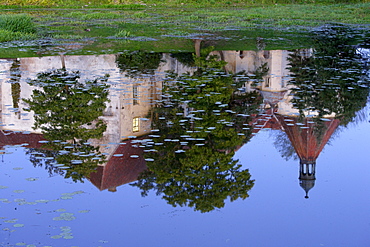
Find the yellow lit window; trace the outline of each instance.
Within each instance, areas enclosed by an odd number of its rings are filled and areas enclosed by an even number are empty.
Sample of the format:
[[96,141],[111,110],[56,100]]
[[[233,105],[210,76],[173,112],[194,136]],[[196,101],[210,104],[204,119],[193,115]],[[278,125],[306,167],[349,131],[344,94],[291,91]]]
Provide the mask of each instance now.
[[133,132],[138,132],[139,130],[139,119],[140,118],[136,117],[134,118],[133,119]]

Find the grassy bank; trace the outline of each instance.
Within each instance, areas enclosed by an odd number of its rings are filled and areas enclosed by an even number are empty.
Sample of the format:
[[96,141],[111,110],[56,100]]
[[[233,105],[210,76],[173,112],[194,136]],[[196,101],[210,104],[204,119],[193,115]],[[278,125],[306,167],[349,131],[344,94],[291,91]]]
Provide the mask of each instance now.
[[[196,38],[219,40],[215,43],[227,45],[225,41],[244,44],[244,48],[251,41],[255,45],[255,37],[262,37],[273,40],[275,36],[275,42],[269,42],[270,47],[277,47],[280,39],[288,39],[283,36],[295,36],[299,33],[328,24],[348,24],[368,30],[370,23],[370,3],[353,3],[349,4],[283,4],[260,6],[238,7],[212,7],[202,8],[182,6],[183,7],[166,7],[138,5],[109,5],[110,8],[94,8],[90,5],[77,8],[44,8],[28,7],[6,8],[0,9],[0,42],[16,40],[25,41],[32,41],[36,40],[36,44],[45,43],[63,44],[68,43],[72,47],[89,47],[89,49],[101,49],[116,46],[132,49],[139,47],[153,50],[164,49],[189,50],[188,40]],[[5,47],[11,50],[13,46],[6,43]],[[290,43],[299,44],[303,42],[297,40]],[[26,42],[22,44],[31,45],[32,42]]]
[[118,6],[124,7],[139,5],[172,6],[170,7],[181,6],[201,7],[208,6],[218,7],[233,6],[249,6],[264,5],[287,4],[324,4],[353,3],[351,4],[360,3],[368,3],[370,0],[210,0],[206,1],[196,0],[164,0],[160,1],[156,0],[143,0],[139,1],[133,0],[2,0],[1,4],[5,6],[15,6],[30,7],[34,6],[53,7],[76,7],[78,8],[82,6],[99,7],[112,7],[114,8]]

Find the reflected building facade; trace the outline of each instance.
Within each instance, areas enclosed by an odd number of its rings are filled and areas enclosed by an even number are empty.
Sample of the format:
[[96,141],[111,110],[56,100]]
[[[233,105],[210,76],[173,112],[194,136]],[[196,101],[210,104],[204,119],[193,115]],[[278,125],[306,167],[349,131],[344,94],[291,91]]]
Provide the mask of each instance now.
[[[135,78],[131,77],[125,72],[120,70],[117,65],[117,55],[83,56],[58,56],[34,57],[15,59],[0,59],[0,83],[1,131],[0,144],[2,149],[8,145],[23,145],[28,148],[40,149],[46,141],[42,134],[40,129],[34,129],[34,113],[23,110],[29,107],[21,99],[31,99],[34,89],[41,89],[31,85],[27,82],[36,78],[38,73],[56,69],[64,68],[70,71],[80,71],[80,81],[91,79],[108,74],[109,94],[106,109],[100,118],[106,123],[107,127],[102,138],[88,140],[92,145],[97,146],[106,157],[108,161],[97,169],[97,173],[91,174],[91,182],[101,190],[108,189],[113,192],[117,186],[136,180],[139,174],[146,169],[145,163],[140,146],[140,139],[151,132],[151,122],[149,113],[155,102],[161,98],[162,82],[165,75],[165,71],[172,70],[178,73],[184,73],[193,70],[178,62],[168,54],[163,54],[159,67],[150,74],[141,74]],[[19,84],[18,91],[14,92],[14,83]]]
[[[115,191],[117,186],[136,180],[139,174],[146,169],[145,162],[143,155],[142,143],[147,141],[144,136],[151,132],[151,121],[150,110],[162,96],[162,83],[166,71],[172,71],[177,74],[193,73],[196,68],[187,67],[174,58],[169,54],[163,54],[160,65],[153,73],[143,74],[136,77],[131,77],[125,72],[120,70],[117,65],[117,55],[36,57],[0,61],[1,113],[1,121],[3,133],[2,140],[2,145],[12,145],[17,144],[4,135],[5,131],[11,131],[8,135],[23,133],[36,140],[42,140],[41,132],[32,128],[34,124],[33,113],[24,111],[27,106],[19,99],[26,98],[31,98],[33,87],[26,82],[30,79],[34,79],[39,72],[64,67],[68,70],[78,70],[81,74],[80,80],[91,79],[92,74],[96,77],[109,74],[109,100],[106,104],[106,109],[101,117],[107,124],[107,128],[102,139],[96,140],[91,140],[92,145],[99,146],[101,152],[107,156],[108,162],[99,167],[96,173],[91,175],[90,180],[99,190],[106,190]],[[340,120],[335,118],[335,114],[325,115],[320,123],[313,121],[318,112],[305,110],[303,118],[291,102],[294,96],[291,92],[295,86],[290,84],[291,74],[289,70],[289,51],[282,50],[260,51],[213,51],[211,55],[217,55],[223,60],[227,62],[225,69],[233,73],[244,73],[249,79],[243,87],[246,92],[258,91],[262,95],[264,102],[260,109],[260,114],[254,117],[251,123],[255,135],[262,129],[267,128],[284,131],[287,135],[300,160],[299,181],[308,198],[308,192],[314,185],[316,177],[316,160],[333,133],[340,124]],[[304,58],[312,56],[313,49],[303,49],[299,51]],[[31,141],[25,140],[21,142],[37,147],[40,145]],[[19,83],[19,88],[15,97],[15,90],[14,83]],[[24,140],[19,137],[13,137],[19,140]]]
[[[261,107],[261,114],[255,117],[251,124],[254,126],[254,134],[258,133],[261,129],[269,129],[280,130],[286,133],[294,149],[300,160],[299,175],[299,181],[300,185],[306,192],[305,198],[308,198],[308,191],[314,187],[316,178],[316,161],[319,155],[340,123],[335,113],[324,115],[320,122],[314,117],[318,116],[318,112],[314,110],[303,110],[303,119],[299,110],[292,104],[292,100],[295,96],[291,90],[297,86],[290,84],[291,76],[289,61],[289,56],[290,52],[285,50],[270,51],[228,51],[214,52],[214,55],[219,54],[220,58],[224,59],[227,63],[226,69],[234,73],[238,73],[243,72],[252,77],[260,72],[260,78],[249,81],[244,86],[246,91],[251,91],[258,90],[263,97],[264,103]],[[299,52],[302,58],[313,56],[313,49],[301,49]]]

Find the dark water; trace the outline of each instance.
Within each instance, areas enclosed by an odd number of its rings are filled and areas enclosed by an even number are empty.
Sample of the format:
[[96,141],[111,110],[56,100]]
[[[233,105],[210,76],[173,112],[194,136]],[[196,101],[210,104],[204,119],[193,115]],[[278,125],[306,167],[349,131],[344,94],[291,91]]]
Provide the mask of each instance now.
[[313,47],[296,50],[263,50],[263,43],[258,43],[255,51],[218,51],[195,42],[196,53],[153,53],[140,51],[91,56],[68,55],[4,59],[0,60],[1,100],[0,225],[0,246],[367,246],[370,238],[369,194],[370,190],[368,144],[370,138],[369,93],[369,48],[364,41],[354,42],[347,29],[329,28],[313,33]]

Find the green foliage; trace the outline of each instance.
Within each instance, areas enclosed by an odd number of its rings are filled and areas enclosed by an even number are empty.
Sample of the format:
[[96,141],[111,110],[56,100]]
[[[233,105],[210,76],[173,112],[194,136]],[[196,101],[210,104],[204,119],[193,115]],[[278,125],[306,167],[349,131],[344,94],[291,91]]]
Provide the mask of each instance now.
[[[238,92],[233,76],[227,74],[220,69],[212,67],[212,65],[221,66],[220,61],[216,61],[214,57],[204,54],[201,58],[197,59],[198,63],[203,65],[193,74],[178,75],[170,72],[163,84],[163,99],[151,112],[153,128],[160,130],[153,138],[154,145],[148,145],[149,150],[146,157],[155,160],[147,163],[149,170],[141,175],[140,179],[132,185],[140,188],[144,197],[151,190],[156,190],[171,206],[187,206],[201,212],[207,212],[223,207],[227,198],[233,201],[239,198],[244,199],[248,197],[248,191],[253,187],[254,183],[248,170],[242,169],[238,161],[233,159],[235,150],[251,139],[251,128],[248,124],[251,120],[248,114],[256,113],[257,106],[262,102],[255,92],[251,94]],[[241,112],[233,111],[243,109]]]
[[154,70],[158,68],[162,57],[162,53],[154,53],[139,51],[135,51],[131,52],[128,51],[121,53],[117,56],[116,61],[118,67],[122,73],[127,72],[129,76],[135,77],[139,74],[153,74]]
[[10,69],[10,78],[9,82],[11,83],[11,90],[12,94],[13,108],[18,109],[19,105],[21,88],[20,87],[20,83],[19,83],[21,76],[20,67],[20,63],[18,60],[14,60],[14,61]]
[[48,171],[51,176],[55,174],[63,176],[67,179],[71,178],[73,182],[84,182],[84,178],[88,178],[92,172],[96,172],[97,165],[106,163],[106,157],[95,147],[81,140],[73,143],[72,142],[52,141],[44,145],[43,149],[31,149],[26,152],[30,157],[31,163],[35,166],[43,167]]
[[[263,0],[241,1],[236,0],[228,1],[230,0],[216,1],[212,0],[206,3],[201,1],[195,0],[167,1],[148,0],[144,2],[149,5],[167,5],[174,6],[172,5],[187,6],[213,6],[211,5],[222,6],[264,5],[287,4],[324,4],[347,3],[364,3],[369,1],[367,0]],[[68,6],[79,7],[84,6],[109,7],[107,8],[119,7],[123,8],[132,9],[142,8],[142,5],[138,4],[137,5],[137,1],[129,0],[4,0],[3,5],[9,5],[32,6],[32,5],[39,6]]]
[[222,69],[227,63],[227,62],[220,60],[218,56],[216,55],[209,55],[210,52],[214,50],[214,46],[210,46],[201,50],[201,54],[198,58],[195,54],[193,54],[193,58],[195,62],[195,65],[202,69],[202,68],[206,69],[210,68],[217,69]]
[[12,15],[8,14],[2,14],[0,17],[0,42],[4,42],[16,40],[28,40],[36,38],[36,26],[32,20],[31,16],[24,14],[16,14]]
[[305,110],[312,111],[318,111],[320,117],[334,113],[336,117],[342,119],[341,124],[345,125],[352,120],[356,112],[360,110],[365,106],[369,92],[369,81],[364,68],[364,64],[353,43],[358,33],[345,26],[330,26],[313,33],[314,54],[306,57],[300,50],[296,50],[291,54],[289,59],[291,67],[290,70],[294,78],[290,83],[298,88],[292,89],[294,96],[292,102],[300,111],[302,115]]
[[121,30],[119,31],[113,36],[118,37],[124,37],[122,38],[130,37],[131,35],[131,33],[129,31],[125,30]]
[[148,13],[144,12],[137,12],[133,14],[134,19],[135,18],[140,18],[138,19],[142,18],[145,18],[150,16]]
[[122,17],[121,14],[116,13],[112,13],[106,12],[108,13],[100,12],[97,12],[93,13],[89,13],[81,15],[75,16],[78,17],[80,19],[84,20],[88,20],[105,19],[111,19],[120,18]]
[[171,57],[175,58],[181,63],[189,67],[194,67],[195,65],[194,56],[193,58],[193,53],[189,52],[181,52],[177,53],[171,53]]
[[106,107],[105,104],[108,100],[108,86],[106,83],[109,75],[80,83],[78,71],[69,72],[64,69],[56,69],[37,74],[37,79],[28,82],[31,86],[36,86],[43,89],[34,89],[31,99],[23,99],[30,107],[24,110],[35,112],[35,120],[34,129],[40,129],[49,143],[44,146],[48,150],[52,150],[47,154],[58,164],[63,164],[67,169],[65,175],[66,178],[72,178],[73,181],[82,181],[82,178],[88,176],[100,163],[105,162],[97,148],[90,145],[87,141],[90,139],[98,139],[102,137],[103,133],[106,129],[106,125],[103,120],[99,119]]
[[0,42],[4,42],[16,40],[30,40],[35,39],[38,37],[34,34],[31,34],[19,32],[14,32],[7,30],[0,29]]
[[53,34],[53,38],[56,39],[64,39],[79,40],[85,39],[86,37],[81,35],[65,34]]
[[[29,85],[42,87],[43,90],[34,89],[32,99],[24,99],[24,102],[28,104],[31,110],[35,112],[35,124],[34,128],[40,128],[48,139],[57,140],[69,140],[77,138],[85,140],[93,138],[101,137],[106,128],[106,126],[102,120],[98,119],[102,114],[105,109],[105,104],[108,94],[108,86],[106,85],[107,77],[96,79],[92,81],[86,81],[83,83],[79,81],[79,71],[69,72],[63,69],[55,70],[39,73],[36,80],[30,80]],[[84,127],[83,125],[93,126],[93,128]]]
[[14,14],[12,15],[8,14],[6,15],[0,15],[0,29],[9,31],[14,32],[26,33],[30,34],[36,32],[36,27],[30,15],[24,14]]

